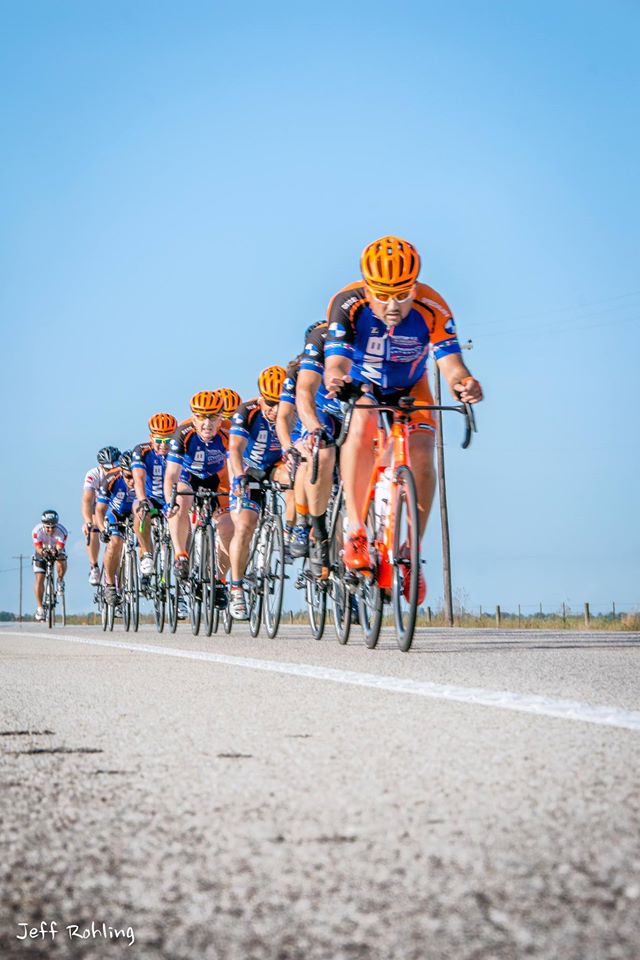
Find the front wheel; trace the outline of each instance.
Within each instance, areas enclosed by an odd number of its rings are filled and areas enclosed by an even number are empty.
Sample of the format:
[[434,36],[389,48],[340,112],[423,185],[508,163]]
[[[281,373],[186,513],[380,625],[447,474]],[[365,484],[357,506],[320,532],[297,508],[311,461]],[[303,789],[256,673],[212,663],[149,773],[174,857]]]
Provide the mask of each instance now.
[[157,631],[161,633],[164,629],[166,613],[166,579],[163,565],[166,558],[166,550],[158,545],[156,545],[154,560],[153,599],[155,623]]
[[198,635],[200,629],[202,614],[203,584],[200,578],[201,574],[200,564],[203,557],[203,527],[197,527],[192,539],[190,555],[190,589],[191,593],[190,600],[191,625],[193,635]]
[[135,549],[131,549],[128,553],[127,560],[127,582],[126,584],[127,596],[131,614],[131,622],[134,632],[137,632],[139,628],[139,614],[140,610],[139,603],[139,578],[137,556]]
[[405,653],[410,649],[414,635],[418,603],[420,561],[417,496],[414,477],[409,467],[403,465],[398,468],[395,478],[396,490],[396,502],[393,547],[394,566],[393,571],[392,599],[398,648]]
[[249,617],[249,627],[252,638],[258,637],[262,620],[263,604],[263,551],[261,540],[262,533],[259,527],[254,535],[253,549],[245,578],[248,588],[246,593]]
[[371,501],[367,517],[366,526],[370,554],[374,559],[374,569],[369,576],[361,576],[358,591],[358,612],[363,631],[365,642],[368,648],[372,649],[376,647],[379,639],[383,616],[383,595],[377,581],[377,551],[375,543],[375,532],[377,523],[373,501]]
[[216,589],[217,571],[214,527],[210,525],[203,529],[203,535],[201,541],[201,547],[202,553],[200,565],[200,571],[204,612],[205,630],[206,635],[210,637],[217,624]]
[[45,604],[47,615],[47,623],[49,629],[53,628],[55,621],[55,599],[53,579],[53,568],[50,566],[47,572],[45,583]]
[[269,525],[265,548],[263,589],[264,605],[264,620],[268,636],[271,640],[276,636],[279,627],[282,607],[285,572],[284,551],[284,537],[281,516],[274,512]]
[[330,590],[334,627],[339,644],[347,644],[349,637],[352,617],[351,596],[345,581],[346,569],[343,561],[344,535],[344,501],[340,492],[334,501],[330,527]]
[[308,558],[304,560],[303,575],[306,581],[305,586],[305,596],[309,623],[312,635],[315,640],[320,640],[323,636],[326,620],[327,596],[327,582],[318,580],[310,571]]

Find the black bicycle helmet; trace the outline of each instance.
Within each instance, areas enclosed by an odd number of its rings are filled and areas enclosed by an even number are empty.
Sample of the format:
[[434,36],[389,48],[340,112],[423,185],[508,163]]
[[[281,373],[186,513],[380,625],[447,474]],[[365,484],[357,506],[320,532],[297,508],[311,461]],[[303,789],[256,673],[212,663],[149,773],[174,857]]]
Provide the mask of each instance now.
[[59,516],[56,510],[50,509],[43,512],[41,518],[41,523],[44,525],[49,525],[54,526],[58,524],[59,520]]
[[120,454],[118,462],[118,466],[125,472],[130,473],[132,470],[132,451],[126,450]]
[[107,467],[111,467],[117,464],[120,456],[120,452],[118,448],[114,446],[105,446],[98,451],[97,456],[97,461],[100,466]]

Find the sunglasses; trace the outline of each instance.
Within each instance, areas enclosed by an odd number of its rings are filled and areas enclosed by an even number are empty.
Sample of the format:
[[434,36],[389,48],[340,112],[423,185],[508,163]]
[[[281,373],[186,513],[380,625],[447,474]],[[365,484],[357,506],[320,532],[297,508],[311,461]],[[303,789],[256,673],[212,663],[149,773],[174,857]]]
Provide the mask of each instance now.
[[413,286],[409,290],[400,292],[399,290],[393,294],[385,293],[377,293],[369,288],[370,294],[375,301],[379,303],[387,303],[393,300],[398,303],[403,303],[408,301],[413,295]]
[[271,400],[264,398],[263,398],[265,403],[269,408],[273,408],[277,405],[279,401],[275,400]]
[[222,413],[214,414],[200,414],[194,413],[193,418],[198,420],[204,423],[205,422],[213,423],[222,417]]
[[155,444],[170,444],[172,437],[157,437],[155,436],[151,438]]

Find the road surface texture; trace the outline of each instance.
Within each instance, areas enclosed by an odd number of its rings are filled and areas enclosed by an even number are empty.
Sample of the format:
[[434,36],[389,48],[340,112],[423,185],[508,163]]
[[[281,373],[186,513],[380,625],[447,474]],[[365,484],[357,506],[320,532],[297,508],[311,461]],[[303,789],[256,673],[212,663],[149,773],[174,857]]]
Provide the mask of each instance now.
[[173,636],[144,626],[137,635],[80,627],[47,629],[33,624],[0,629],[0,957],[108,958],[119,956],[173,960],[266,960],[640,960],[640,634],[422,629],[410,654],[397,652],[390,634],[374,652],[358,639],[343,648],[332,639],[330,624],[324,640],[314,643],[303,627],[287,626],[276,640],[251,639],[245,627],[228,636],[193,637],[184,626]]

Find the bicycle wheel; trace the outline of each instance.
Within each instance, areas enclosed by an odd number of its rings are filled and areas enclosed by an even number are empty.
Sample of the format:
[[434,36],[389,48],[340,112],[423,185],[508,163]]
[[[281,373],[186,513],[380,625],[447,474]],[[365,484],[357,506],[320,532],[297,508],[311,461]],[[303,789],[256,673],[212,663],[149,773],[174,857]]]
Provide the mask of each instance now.
[[60,596],[61,613],[60,614],[61,624],[63,627],[66,626],[66,602],[65,593],[63,592]]
[[[232,630],[233,624],[233,619],[230,612],[230,605],[228,604],[222,611],[221,615],[222,623],[225,634],[230,634]],[[227,580],[227,587],[229,587],[229,584]]]
[[248,588],[247,593],[247,602],[249,617],[249,627],[252,638],[258,636],[262,620],[263,598],[261,565],[260,558],[260,538],[261,532],[259,526],[253,538],[251,556],[245,576],[245,582]]
[[123,625],[126,632],[130,631],[131,621],[131,612],[128,578],[127,552],[125,547],[123,551],[117,579],[118,591],[121,597],[121,605],[122,609]]
[[202,601],[204,609],[205,632],[207,636],[211,636],[214,626],[215,613],[217,609],[215,605],[216,597],[216,565],[215,536],[213,526],[209,525],[203,531],[201,544],[202,554],[200,560],[200,575],[202,586]]
[[155,550],[154,557],[153,598],[155,623],[158,632],[163,632],[165,623],[167,602],[166,595],[166,583],[164,573],[163,563],[166,557],[166,550],[158,545]]
[[420,563],[417,496],[414,477],[409,467],[402,464],[396,471],[396,502],[394,536],[394,562],[392,596],[398,648],[405,653],[410,649],[414,635],[417,612]]
[[170,630],[174,634],[177,628],[178,620],[179,601],[182,596],[181,580],[175,575],[174,556],[173,544],[170,542],[165,545],[164,571],[166,582],[166,599]]
[[130,608],[131,614],[131,622],[134,632],[138,632],[139,626],[140,598],[138,562],[136,548],[132,548],[128,553],[128,567],[127,576]]
[[53,578],[53,569],[51,565],[48,565],[45,580],[44,602],[47,618],[47,624],[49,629],[53,628],[55,620],[55,600]]
[[[360,622],[362,626],[365,642],[368,648],[372,649],[376,647],[378,642],[382,623],[383,609],[383,597],[376,578],[376,570],[374,569],[371,575],[360,577],[358,592],[358,609]],[[371,501],[367,517],[366,526],[370,552],[373,557],[376,553],[375,542],[376,517],[373,500]]]
[[282,520],[278,513],[273,513],[267,531],[264,560],[263,598],[264,602],[264,620],[268,637],[272,639],[276,636],[279,627],[282,607],[285,573],[284,550],[284,538]]
[[314,640],[320,640],[323,636],[326,620],[327,594],[327,581],[319,581],[310,573],[309,560],[305,558],[303,569],[303,575],[306,581],[305,588],[305,596],[309,623]]
[[198,635],[200,628],[202,616],[202,591],[203,587],[200,566],[203,550],[203,527],[197,526],[192,539],[189,561],[190,577],[190,609],[192,633]]
[[334,500],[329,528],[330,532],[330,578],[329,589],[331,601],[334,627],[338,641],[342,644],[348,643],[351,625],[351,595],[345,581],[345,567],[342,559],[344,519],[344,505],[342,493]]
[[102,627],[103,631],[106,631],[108,627],[108,614],[107,605],[104,598],[104,594],[102,582],[101,582],[98,588],[99,594],[98,603]]

